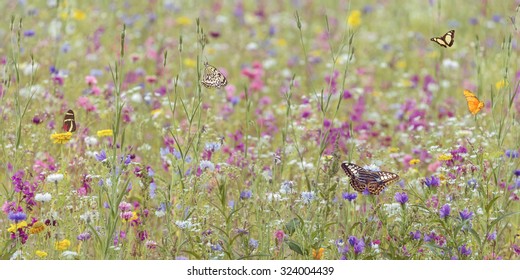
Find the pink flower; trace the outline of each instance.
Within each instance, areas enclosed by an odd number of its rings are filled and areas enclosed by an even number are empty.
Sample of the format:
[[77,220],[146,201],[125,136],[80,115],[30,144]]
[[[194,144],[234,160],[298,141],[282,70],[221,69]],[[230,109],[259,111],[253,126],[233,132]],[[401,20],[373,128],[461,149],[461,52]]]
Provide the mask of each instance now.
[[97,80],[95,76],[92,76],[90,75],[85,77],[85,82],[86,82],[88,86],[93,86],[97,85]]
[[275,239],[277,240],[277,244],[281,244],[283,241],[286,235],[285,234],[283,230],[277,230],[274,235]]
[[87,97],[83,96],[79,97],[76,103],[78,106],[84,108],[88,112],[92,112],[97,110],[97,109],[90,101]]
[[437,161],[433,163],[428,166],[428,171],[432,173],[436,172],[436,170],[440,167],[442,163],[439,161]]

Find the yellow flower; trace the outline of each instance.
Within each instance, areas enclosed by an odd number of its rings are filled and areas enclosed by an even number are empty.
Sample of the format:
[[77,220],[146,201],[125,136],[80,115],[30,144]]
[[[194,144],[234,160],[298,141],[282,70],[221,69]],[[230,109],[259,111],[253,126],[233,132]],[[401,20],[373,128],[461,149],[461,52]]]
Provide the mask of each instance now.
[[76,20],[81,21],[85,19],[86,17],[86,13],[82,11],[78,10],[74,10],[72,13],[72,17]]
[[67,132],[63,133],[54,133],[51,135],[51,139],[54,140],[54,143],[64,144],[71,140],[71,136],[72,138],[72,133],[70,132]]
[[348,17],[347,22],[348,26],[354,28],[360,25],[362,20],[361,19],[361,12],[358,10],[353,10]]
[[97,136],[100,137],[106,137],[113,136],[113,131],[110,129],[104,129],[106,130],[101,130],[97,131]]
[[452,159],[454,157],[450,154],[442,154],[438,156],[438,160],[443,161],[448,161]]
[[418,159],[411,159],[409,162],[410,165],[414,165],[420,163],[420,160]]
[[275,44],[280,47],[284,47],[287,46],[287,41],[285,39],[281,38],[280,38],[276,40]]
[[20,222],[16,224],[11,224],[9,228],[8,227],[8,232],[14,233],[15,232],[19,229],[21,229],[27,227],[28,225],[26,221],[21,221],[23,222]]
[[188,67],[193,68],[196,66],[196,61],[192,59],[188,58],[185,58],[183,62],[184,62],[184,65]]
[[45,258],[48,254],[44,251],[37,250],[35,253],[38,257],[43,258]]
[[29,232],[32,234],[37,234],[41,232],[45,229],[45,224],[39,221],[35,223],[34,223],[32,227],[30,228]]
[[64,239],[61,241],[59,241],[55,243],[55,249],[60,251],[64,251],[65,250],[69,247],[70,247],[71,243],[68,239]]
[[152,110],[151,113],[152,117],[156,117],[160,115],[161,114],[163,110],[160,108],[158,109]]
[[399,152],[399,148],[397,147],[390,147],[388,150],[389,153],[395,153]]
[[179,25],[189,26],[192,22],[193,21],[189,18],[185,16],[182,16],[178,18],[177,17],[176,22]]
[[314,259],[317,260],[321,260],[323,257],[325,249],[324,248],[320,248],[316,253],[316,250],[314,249],[312,249],[312,254]]
[[509,83],[505,80],[501,80],[497,82],[496,81],[495,87],[496,89],[500,89],[508,85]]

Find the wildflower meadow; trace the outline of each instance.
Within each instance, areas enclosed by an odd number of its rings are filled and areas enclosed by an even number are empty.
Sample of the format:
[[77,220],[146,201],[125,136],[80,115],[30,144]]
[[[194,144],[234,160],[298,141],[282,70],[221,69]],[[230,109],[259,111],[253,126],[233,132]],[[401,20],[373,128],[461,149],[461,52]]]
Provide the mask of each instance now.
[[95,260],[508,260],[520,258],[520,134],[519,1],[378,1],[174,1],[170,0],[138,1],[2,1],[2,23],[0,27],[0,208],[0,259],[50,260],[59,259]]

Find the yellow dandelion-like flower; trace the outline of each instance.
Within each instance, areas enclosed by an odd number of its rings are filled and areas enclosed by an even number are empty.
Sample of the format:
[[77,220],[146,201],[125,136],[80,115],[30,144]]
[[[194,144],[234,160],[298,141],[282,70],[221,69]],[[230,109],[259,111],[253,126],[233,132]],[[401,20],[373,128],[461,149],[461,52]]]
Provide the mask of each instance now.
[[39,221],[35,223],[34,223],[32,227],[30,228],[29,232],[32,234],[37,234],[41,232],[45,229],[45,224]]
[[362,22],[361,15],[361,11],[357,10],[353,10],[348,17],[347,22],[348,26],[352,28],[358,27],[361,23]]
[[61,251],[63,251],[70,247],[71,243],[68,239],[64,239],[61,241],[59,241],[55,243],[55,249]]
[[80,10],[74,10],[72,13],[72,18],[76,20],[81,21],[85,19],[86,17],[86,13]]
[[501,80],[497,82],[496,82],[495,86],[497,90],[499,90],[503,88],[508,85],[508,84],[507,80]]
[[101,130],[97,131],[97,136],[100,137],[108,137],[113,136],[113,130],[111,129],[104,129],[106,130]]
[[312,251],[313,259],[317,260],[321,260],[323,258],[325,249],[324,248],[320,248],[317,252],[314,248]]
[[388,150],[389,153],[395,153],[399,152],[399,148],[397,147],[390,147]]
[[411,159],[409,162],[410,165],[414,165],[419,163],[422,162],[418,159]]
[[442,183],[443,182],[447,179],[446,178],[445,174],[441,174],[443,173],[439,174],[439,179]]
[[51,139],[54,140],[54,143],[63,144],[67,143],[71,139],[72,135],[72,132],[66,132],[64,133],[54,133],[51,135]]
[[280,38],[276,40],[275,43],[277,46],[282,47],[286,47],[287,45],[287,41],[285,39],[281,38]]
[[14,233],[15,232],[19,229],[21,229],[27,227],[28,225],[26,221],[21,221],[23,222],[20,222],[16,224],[11,224],[9,228],[8,227],[8,232]]
[[47,257],[48,254],[44,251],[37,250],[35,253],[38,257],[43,258]]
[[185,16],[182,16],[178,18],[177,17],[176,22],[179,26],[180,25],[186,26],[191,25],[192,21],[191,19]]
[[443,161],[448,161],[452,159],[454,157],[450,154],[442,154],[438,156],[438,160]]
[[196,61],[192,59],[188,58],[185,58],[183,61],[184,65],[190,68],[195,68],[196,66]]

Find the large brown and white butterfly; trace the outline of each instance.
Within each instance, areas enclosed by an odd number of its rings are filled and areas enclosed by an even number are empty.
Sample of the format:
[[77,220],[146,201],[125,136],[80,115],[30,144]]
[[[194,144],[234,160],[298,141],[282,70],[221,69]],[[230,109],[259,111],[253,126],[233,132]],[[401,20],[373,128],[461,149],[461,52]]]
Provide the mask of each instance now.
[[218,70],[213,66],[210,65],[206,62],[204,63],[205,67],[204,74],[201,81],[202,85],[203,85],[208,88],[219,88],[223,87],[227,85],[227,80],[225,76]]
[[344,162],[340,165],[350,179],[350,183],[354,190],[359,192],[363,192],[368,188],[369,193],[374,195],[378,195],[383,189],[392,183],[399,180],[399,176],[393,173],[384,171],[370,171],[363,168],[353,163]]
[[435,37],[431,38],[431,41],[435,42],[441,46],[446,48],[452,46],[454,42],[454,38],[455,30],[451,30],[441,37]]
[[64,131],[68,132],[72,132],[76,131],[76,127],[75,118],[73,110],[68,110],[65,115],[63,122],[63,126],[62,127]]

